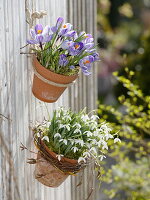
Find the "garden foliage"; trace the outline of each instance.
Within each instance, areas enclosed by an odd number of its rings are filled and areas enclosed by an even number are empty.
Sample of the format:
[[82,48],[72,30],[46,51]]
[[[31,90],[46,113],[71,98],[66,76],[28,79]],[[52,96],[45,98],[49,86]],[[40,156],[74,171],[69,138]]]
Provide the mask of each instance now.
[[118,99],[121,104],[120,111],[111,106],[107,105],[99,105],[99,109],[98,112],[100,116],[104,116],[100,120],[100,122],[106,119],[111,124],[113,131],[118,132],[120,137],[122,141],[119,146],[119,148],[111,145],[111,151],[109,156],[113,159],[113,163],[106,171],[105,177],[103,179],[110,186],[109,190],[105,190],[105,193],[108,195],[109,199],[134,200],[146,200],[150,199],[150,135],[150,96],[145,96],[138,86],[132,83],[132,77],[135,73],[133,71],[129,71],[127,67],[125,70],[128,74],[128,78],[122,76],[118,76],[118,73],[116,71],[114,74],[127,90],[127,96],[121,95]]

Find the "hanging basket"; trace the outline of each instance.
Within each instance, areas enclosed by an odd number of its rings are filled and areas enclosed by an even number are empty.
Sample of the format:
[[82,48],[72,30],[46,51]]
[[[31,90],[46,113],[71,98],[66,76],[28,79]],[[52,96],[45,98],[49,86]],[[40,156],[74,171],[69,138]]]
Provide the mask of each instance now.
[[79,164],[77,160],[70,159],[63,157],[62,157],[60,161],[58,160],[57,155],[57,154],[51,151],[39,137],[38,140],[35,141],[35,144],[39,151],[37,157],[37,158],[34,175],[35,174],[36,179],[43,184],[49,187],[57,187],[61,185],[66,179],[69,175],[72,175],[77,173],[86,167],[86,164],[84,163]]
[[33,59],[34,75],[33,82],[32,91],[35,97],[42,101],[49,103],[51,103],[56,102],[58,98],[59,98],[66,88],[74,83],[75,79],[77,79],[78,75],[67,76],[58,74],[51,71],[42,66],[39,62],[35,56]]

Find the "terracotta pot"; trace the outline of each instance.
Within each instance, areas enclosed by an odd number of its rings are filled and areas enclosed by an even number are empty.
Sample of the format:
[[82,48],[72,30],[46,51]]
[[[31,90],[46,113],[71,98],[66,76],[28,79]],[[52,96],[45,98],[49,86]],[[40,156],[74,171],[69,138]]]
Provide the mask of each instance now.
[[[50,103],[54,102],[58,101],[57,100],[61,95],[67,87],[63,87],[55,86],[45,82],[35,74],[34,75],[33,83],[32,90],[32,91],[35,97],[42,101]],[[79,75],[66,76],[58,74],[55,73],[47,69],[41,65],[38,61],[36,57],[34,57],[33,60],[33,65],[36,71],[45,79],[55,83],[62,84],[68,84],[73,82],[78,76]]]
[[57,187],[61,185],[69,175],[70,174],[66,174],[55,167],[48,161],[42,156],[40,155],[42,154],[38,153],[36,166],[35,167],[35,173],[34,171],[35,177],[36,179],[43,184],[49,187]]

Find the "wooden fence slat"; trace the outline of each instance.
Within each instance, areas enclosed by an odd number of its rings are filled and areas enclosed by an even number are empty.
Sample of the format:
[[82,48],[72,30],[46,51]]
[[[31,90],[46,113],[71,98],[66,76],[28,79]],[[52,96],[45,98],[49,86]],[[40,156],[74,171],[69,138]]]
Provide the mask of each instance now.
[[[78,85],[77,83],[72,90],[71,88],[69,92],[70,98],[70,106],[75,110],[81,109],[82,108],[87,107],[87,110],[90,111],[96,108],[96,104],[97,94],[96,90],[97,88],[97,79],[96,75],[97,73],[95,65],[92,70],[93,74],[89,77],[86,77],[83,75],[81,73],[78,81]],[[94,0],[71,0],[73,1],[68,0],[68,19],[72,22],[76,29],[77,28],[81,30],[85,30],[87,33],[91,33],[96,39],[96,16],[96,1]],[[77,177],[72,177],[72,188],[73,200],[77,200],[86,199],[89,195],[93,187],[95,187],[95,179],[93,171],[92,169],[92,174],[91,172],[91,168],[94,169],[92,165],[84,170],[83,177],[83,179],[79,173]],[[95,198],[95,193],[94,190],[88,200],[94,200]],[[80,179],[83,182],[81,186],[77,187],[76,186],[79,182]],[[75,97],[75,93],[76,89],[78,92],[77,97]],[[78,99],[78,101],[75,100]]]

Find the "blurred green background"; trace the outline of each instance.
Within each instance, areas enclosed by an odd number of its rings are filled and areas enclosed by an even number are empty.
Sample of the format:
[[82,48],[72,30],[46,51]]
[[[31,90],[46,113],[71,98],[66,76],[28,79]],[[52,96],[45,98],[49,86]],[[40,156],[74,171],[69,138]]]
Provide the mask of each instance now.
[[114,133],[118,133],[122,141],[119,147],[110,144],[110,154],[104,162],[102,168],[102,180],[100,186],[100,192],[98,200],[106,200],[110,199],[117,200],[150,200],[150,0],[97,0],[98,8],[98,15],[97,19],[98,27],[98,43],[101,60],[99,63],[98,86],[99,102],[99,107],[98,111],[100,118],[100,122],[107,120],[112,128]]

